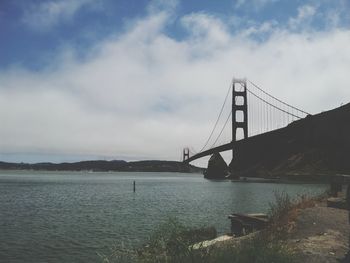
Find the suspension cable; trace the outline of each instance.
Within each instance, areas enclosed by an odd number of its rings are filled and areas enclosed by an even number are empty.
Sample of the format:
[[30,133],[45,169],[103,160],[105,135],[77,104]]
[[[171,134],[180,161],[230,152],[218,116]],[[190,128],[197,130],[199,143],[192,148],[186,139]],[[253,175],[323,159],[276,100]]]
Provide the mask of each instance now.
[[274,105],[262,98],[257,95],[253,92],[247,88],[247,91],[254,96],[267,104],[274,108],[278,110],[280,110],[280,111],[295,117],[299,119],[302,119],[302,117],[295,115],[284,110]]
[[[210,149],[213,148],[216,143],[220,137],[224,130],[232,114],[232,107],[230,113],[228,116],[219,134],[214,142],[210,148]],[[237,101],[237,97],[235,97],[235,105]],[[243,87],[241,83],[241,87],[240,91],[241,91]],[[233,87],[233,84],[232,85]]]
[[202,152],[205,147],[206,147],[210,140],[216,128],[223,111],[225,105],[228,97],[230,93],[230,91],[232,87],[232,82],[231,82],[227,93],[223,104],[221,108],[220,112],[218,116],[214,126],[206,142],[199,152]]
[[232,110],[231,109],[230,113],[227,118],[224,125],[221,130],[218,136],[213,144],[210,148],[211,149],[212,149],[220,137],[228,122],[232,114]]
[[249,80],[247,81],[250,83],[259,90],[270,97],[285,105],[294,109],[307,115],[311,115],[310,114],[289,104],[279,99],[268,93],[261,88],[257,85],[251,81]]
[[[288,112],[288,111],[267,101],[267,99],[261,97],[249,89],[247,87],[246,89],[249,93],[261,101],[265,103],[271,107],[290,116],[294,117],[298,119],[302,119],[302,117],[298,116],[298,113],[294,114],[293,110],[308,115],[310,114],[289,104],[279,99],[268,93],[251,81],[246,80],[261,92],[271,98],[292,109],[292,112]],[[231,82],[225,98],[222,106],[213,128],[209,136],[201,150],[198,152],[202,152],[208,144],[212,137],[216,129],[226,103],[231,90],[233,87],[233,82]],[[232,108],[219,134],[212,145],[211,145],[210,149],[214,148],[215,144],[216,144],[223,132],[229,120],[232,115]],[[269,109],[268,110],[267,116],[262,116],[263,120],[260,121],[266,121],[266,127],[269,131],[270,127],[269,122],[272,121],[272,116]]]
[[191,145],[189,148],[189,149],[192,155],[194,155],[198,153]]

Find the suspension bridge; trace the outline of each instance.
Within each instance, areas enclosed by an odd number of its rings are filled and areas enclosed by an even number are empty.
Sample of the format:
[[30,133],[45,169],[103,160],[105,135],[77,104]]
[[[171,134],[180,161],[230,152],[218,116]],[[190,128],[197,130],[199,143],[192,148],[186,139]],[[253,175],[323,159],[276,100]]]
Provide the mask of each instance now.
[[[184,147],[182,154],[183,162],[188,163],[197,159],[217,153],[231,150],[234,157],[235,143],[244,141],[249,137],[255,136],[285,127],[292,122],[305,117],[310,114],[301,109],[291,105],[267,92],[262,88],[248,79],[233,79],[229,86],[227,93],[217,118],[209,135],[204,144],[198,152],[190,147]],[[228,111],[228,102],[231,93],[232,97],[232,103]],[[231,119],[231,125],[228,124]]]

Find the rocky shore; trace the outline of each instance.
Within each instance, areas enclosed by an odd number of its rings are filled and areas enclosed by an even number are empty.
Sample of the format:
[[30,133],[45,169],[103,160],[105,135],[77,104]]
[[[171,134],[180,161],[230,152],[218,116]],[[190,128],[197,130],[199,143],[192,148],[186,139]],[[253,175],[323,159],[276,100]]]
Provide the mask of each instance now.
[[[292,254],[295,259],[293,262],[324,263],[329,263],[350,262],[349,254],[349,240],[350,234],[349,213],[346,209],[327,207],[327,198],[323,198],[318,200],[314,199],[305,199],[290,209],[286,215],[279,224],[278,228],[283,229],[283,236],[273,231],[277,228],[267,229],[267,235],[277,236],[278,241]],[[233,247],[239,246],[243,243],[257,238],[261,233],[255,232],[242,237],[223,236],[209,241],[205,241],[195,246],[200,247],[208,247],[217,248],[230,246]]]
[[304,259],[304,262],[315,263],[323,263],[350,262],[345,259],[349,249],[349,243],[350,227],[348,219],[348,211],[341,209],[327,207],[324,201],[313,207],[300,210],[295,221],[295,227],[289,235],[287,241],[287,245],[292,248],[297,256]]

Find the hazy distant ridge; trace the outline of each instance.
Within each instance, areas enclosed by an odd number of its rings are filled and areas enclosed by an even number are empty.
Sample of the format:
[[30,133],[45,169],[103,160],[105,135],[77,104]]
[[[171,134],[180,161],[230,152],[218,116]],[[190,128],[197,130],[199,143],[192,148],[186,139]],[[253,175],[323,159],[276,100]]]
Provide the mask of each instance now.
[[90,161],[86,161],[67,163],[37,163],[33,164],[23,163],[16,163],[0,162],[0,169],[9,170],[29,170],[64,171],[129,171],[152,172],[183,172],[187,173],[192,172],[202,172],[202,169],[191,165],[183,164],[182,162],[170,161],[157,161],[153,160],[149,161],[142,161],[128,162],[121,160],[114,160],[110,161],[100,160],[94,160]]

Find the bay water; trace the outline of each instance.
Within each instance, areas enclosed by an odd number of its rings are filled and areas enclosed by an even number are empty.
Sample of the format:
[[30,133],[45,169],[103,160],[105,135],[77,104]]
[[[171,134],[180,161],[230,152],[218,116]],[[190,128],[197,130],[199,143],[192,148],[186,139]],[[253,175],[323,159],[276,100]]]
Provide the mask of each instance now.
[[[214,226],[220,235],[230,232],[230,223],[226,216],[233,212],[247,213],[268,212],[269,203],[274,202],[274,192],[286,192],[292,197],[303,194],[315,195],[326,190],[328,185],[320,184],[262,183],[244,182],[218,181],[205,180],[201,174],[121,172],[100,173],[80,172],[0,171],[0,262],[102,262],[100,254],[109,255],[113,247],[141,245],[158,225],[174,217],[186,225],[195,227],[206,226]],[[133,181],[136,181],[136,193],[133,192]]]

